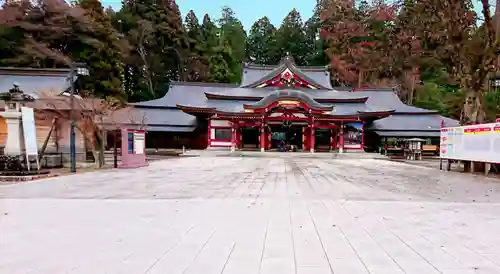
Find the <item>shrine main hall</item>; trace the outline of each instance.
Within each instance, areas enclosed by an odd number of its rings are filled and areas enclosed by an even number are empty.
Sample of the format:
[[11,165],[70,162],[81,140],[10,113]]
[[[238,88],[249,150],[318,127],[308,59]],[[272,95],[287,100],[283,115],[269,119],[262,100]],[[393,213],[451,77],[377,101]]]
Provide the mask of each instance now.
[[407,105],[402,102],[392,88],[376,89],[355,89],[348,87],[332,87],[330,73],[328,67],[298,67],[291,56],[285,56],[277,66],[243,64],[241,83],[236,84],[186,82],[173,82],[165,96],[159,99],[135,103],[113,115],[113,123],[120,123],[130,127],[141,127],[147,131],[146,146],[150,148],[180,148],[184,146],[189,149],[224,148],[232,150],[258,150],[262,151],[275,150],[283,143],[293,146],[299,151],[336,151],[340,152],[353,151],[374,150],[383,138],[423,138],[431,142],[439,142],[441,122],[446,126],[456,126],[456,121],[439,115],[436,111],[419,108]]

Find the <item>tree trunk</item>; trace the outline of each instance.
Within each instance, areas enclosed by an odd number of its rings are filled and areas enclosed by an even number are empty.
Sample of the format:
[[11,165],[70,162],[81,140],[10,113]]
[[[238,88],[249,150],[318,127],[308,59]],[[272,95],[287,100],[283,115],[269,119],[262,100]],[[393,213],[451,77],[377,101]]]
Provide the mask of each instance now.
[[461,111],[460,124],[462,125],[475,124],[484,122],[485,116],[483,102],[482,104],[484,95],[482,91],[469,90],[466,94],[466,96],[462,112]]
[[363,81],[363,76],[364,78],[363,71],[364,70],[360,70],[358,76],[358,82],[357,87],[358,89],[361,88]]
[[[76,127],[82,134],[85,139],[85,142],[89,143],[94,157],[96,167],[98,168],[102,168],[104,164],[104,150],[100,145],[98,146],[102,149],[96,149],[96,145],[95,142],[96,141],[92,142],[88,135],[89,133],[85,131],[85,132],[77,125]],[[98,137],[97,138],[99,143],[102,143],[102,136],[99,132],[98,134],[94,128],[90,134],[93,134],[94,138]]]

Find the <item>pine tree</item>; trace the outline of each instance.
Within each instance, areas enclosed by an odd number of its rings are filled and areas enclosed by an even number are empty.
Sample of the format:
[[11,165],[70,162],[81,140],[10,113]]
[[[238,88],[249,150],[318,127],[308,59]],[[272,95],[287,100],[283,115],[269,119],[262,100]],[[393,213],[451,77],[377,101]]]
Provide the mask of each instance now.
[[122,100],[125,100],[122,90],[123,62],[128,50],[128,43],[118,32],[112,25],[111,18],[106,14],[104,9],[99,0],[80,0],[77,4],[84,12],[86,16],[90,19],[89,23],[93,26],[93,32],[88,35],[101,42],[95,45],[72,45],[72,56],[79,56],[81,61],[87,62],[91,74],[84,80],[84,88],[89,91],[92,91],[94,95],[102,98],[111,97]]
[[232,71],[230,70],[230,66],[227,61],[231,59],[230,50],[226,44],[223,44],[220,38],[220,30],[211,20],[209,16],[205,14],[201,28],[201,33],[203,41],[202,45],[203,51],[206,55],[206,59],[208,60],[208,81],[212,82],[229,83],[232,81],[233,77]]
[[307,55],[306,53],[305,61],[308,66],[325,66],[328,62],[328,58],[325,52],[326,46],[326,42],[324,38],[319,35],[319,30],[321,26],[320,13],[320,5],[319,1],[313,12],[312,16],[305,24],[305,33],[307,49]]
[[293,57],[298,65],[306,65],[306,57],[308,53],[308,50],[303,22],[299,13],[296,9],[291,10],[283,21],[282,25],[280,27],[277,32],[277,42],[280,56],[285,56],[283,55],[289,54]]
[[195,13],[191,9],[186,16],[184,23],[184,28],[188,38],[189,44],[189,48],[190,52],[187,63],[187,69],[186,74],[188,78],[188,81],[208,81],[208,56],[207,48],[203,46],[204,41],[202,33],[201,27]]
[[250,61],[257,64],[261,64],[274,65],[278,63],[280,59],[280,57],[277,51],[278,50],[276,38],[276,29],[271,23],[267,17],[263,17],[255,22],[251,28],[247,41],[248,54]]
[[189,54],[189,40],[183,28],[179,10],[174,0],[157,2],[151,1],[126,1],[121,11],[116,14],[114,20],[121,31],[127,37],[132,48],[130,56],[127,58],[125,78],[125,87],[130,100],[142,100],[151,99],[163,96],[167,90],[171,81],[184,80]]
[[225,59],[231,71],[231,77],[230,82],[237,83],[241,81],[241,74],[242,64],[246,59],[246,34],[240,21],[235,16],[234,12],[229,7],[224,7],[222,10],[222,15],[218,22],[220,26],[220,46],[225,47]]

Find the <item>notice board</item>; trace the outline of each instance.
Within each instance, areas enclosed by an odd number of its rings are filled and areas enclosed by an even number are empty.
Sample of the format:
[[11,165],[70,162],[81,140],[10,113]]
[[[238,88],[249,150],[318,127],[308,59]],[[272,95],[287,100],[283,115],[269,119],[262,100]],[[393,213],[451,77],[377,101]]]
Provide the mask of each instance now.
[[500,163],[500,123],[490,123],[484,124],[455,127],[442,128],[440,136],[440,158],[449,159],[473,161],[493,163]]

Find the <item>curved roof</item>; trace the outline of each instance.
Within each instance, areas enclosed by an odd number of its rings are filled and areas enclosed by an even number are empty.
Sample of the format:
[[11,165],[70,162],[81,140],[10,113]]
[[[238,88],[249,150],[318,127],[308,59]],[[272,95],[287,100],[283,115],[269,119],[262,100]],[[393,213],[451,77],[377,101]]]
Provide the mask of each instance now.
[[307,82],[319,89],[332,89],[330,81],[330,74],[327,67],[320,68],[316,67],[315,68],[297,67],[292,56],[286,55],[280,62],[278,66],[267,66],[251,65],[245,64],[242,77],[241,87],[249,88],[253,88],[263,83],[268,80],[272,79],[287,69]]
[[301,102],[307,105],[313,109],[326,110],[332,110],[334,107],[321,104],[316,101],[308,94],[302,91],[298,90],[277,90],[270,93],[265,97],[259,101],[255,103],[251,104],[245,104],[243,107],[253,109],[260,108],[264,108],[273,103],[280,100],[296,100]]

